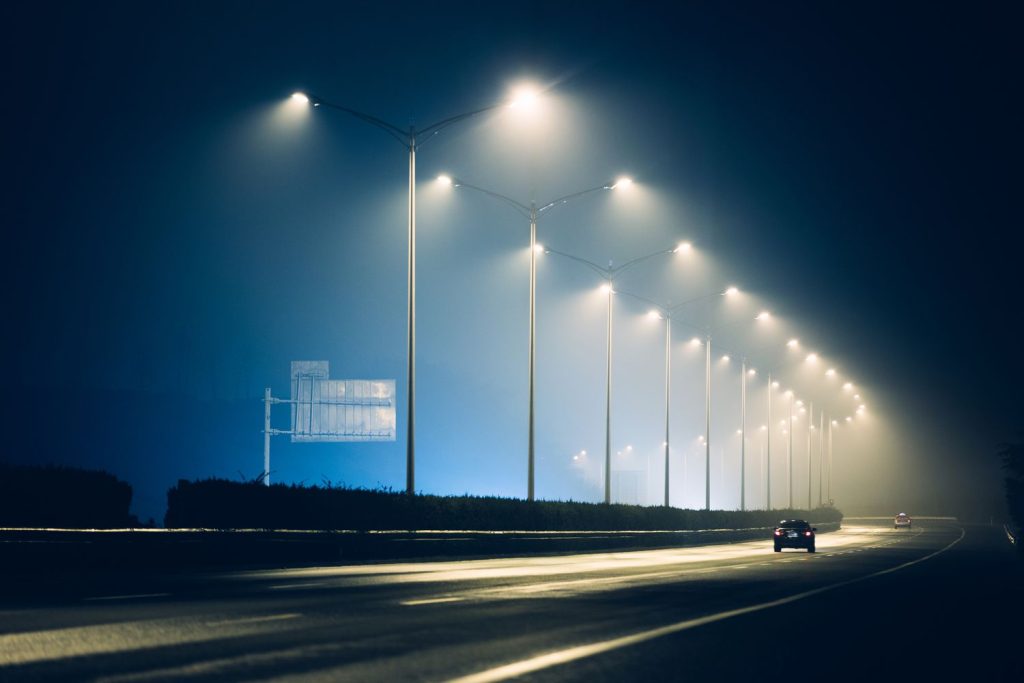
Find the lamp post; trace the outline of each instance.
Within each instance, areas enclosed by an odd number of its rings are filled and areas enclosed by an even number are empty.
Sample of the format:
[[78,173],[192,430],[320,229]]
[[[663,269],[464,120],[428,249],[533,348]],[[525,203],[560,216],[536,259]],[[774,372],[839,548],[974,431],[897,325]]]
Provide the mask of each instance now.
[[521,202],[513,198],[450,176],[442,175],[437,179],[442,183],[457,188],[466,188],[497,200],[509,206],[529,221],[530,237],[529,302],[528,377],[528,474],[527,497],[532,502],[535,498],[535,364],[536,342],[536,254],[541,249],[537,242],[537,224],[540,217],[553,208],[600,191],[630,187],[632,180],[625,177],[588,189],[563,196],[540,205],[533,201],[528,203]]
[[[415,492],[415,323],[416,245],[416,152],[423,144],[449,126],[506,105],[495,104],[441,120],[421,128],[411,125],[407,128],[401,128],[379,118],[329,101],[319,96],[297,92],[291,96],[293,101],[317,108],[332,109],[352,116],[387,133],[406,149],[408,157],[408,208],[407,212],[408,252],[407,275],[407,400],[406,493],[412,496]],[[524,93],[508,105],[515,106],[535,97],[532,93]]]
[[790,398],[789,405],[788,432],[787,431],[788,441],[787,449],[788,453],[788,509],[793,510],[793,418],[794,398],[791,392],[787,392]]
[[661,250],[630,260],[619,266],[613,266],[611,260],[606,268],[596,263],[574,255],[549,248],[544,249],[546,254],[554,254],[571,260],[581,264],[598,274],[606,283],[601,287],[607,298],[606,347],[606,410],[605,441],[604,502],[609,505],[611,501],[611,386],[613,327],[613,310],[614,280],[624,272],[655,257],[687,251],[682,243],[674,248]]
[[813,423],[813,402],[809,402],[807,434],[807,466],[808,488],[808,505],[807,509],[810,510],[812,503],[811,453],[812,432],[814,428]]

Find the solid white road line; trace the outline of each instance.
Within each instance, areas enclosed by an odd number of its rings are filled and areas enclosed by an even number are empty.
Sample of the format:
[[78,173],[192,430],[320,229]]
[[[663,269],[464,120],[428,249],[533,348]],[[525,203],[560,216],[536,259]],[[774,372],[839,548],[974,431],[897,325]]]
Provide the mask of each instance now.
[[109,601],[124,600],[139,599],[163,597],[168,597],[170,593],[151,593],[147,594],[135,594],[125,595],[105,596],[84,598],[84,601]]
[[961,527],[961,535],[946,546],[923,557],[860,577],[839,582],[775,600],[695,618],[613,639],[569,648],[552,652],[449,680],[448,683],[494,683],[548,668],[634,645],[693,628],[743,615],[784,605],[901,570],[928,560],[950,549],[964,538],[965,532]]

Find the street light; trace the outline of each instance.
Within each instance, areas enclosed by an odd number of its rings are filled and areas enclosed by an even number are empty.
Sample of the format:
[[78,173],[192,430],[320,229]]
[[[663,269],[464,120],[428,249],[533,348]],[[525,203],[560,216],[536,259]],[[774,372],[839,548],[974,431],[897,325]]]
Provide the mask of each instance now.
[[[535,392],[536,318],[536,256],[546,250],[537,242],[537,224],[540,217],[554,207],[563,205],[571,201],[605,190],[625,189],[632,184],[632,180],[624,177],[594,187],[557,198],[538,206],[536,201],[525,203],[508,196],[477,186],[447,175],[440,175],[437,180],[443,185],[472,190],[506,204],[529,221],[530,237],[529,300],[528,385],[528,476],[527,499],[532,502],[535,498]],[[519,101],[521,105],[528,103],[531,96],[527,93]]]
[[[600,289],[607,296],[606,359],[606,410],[605,489],[604,502],[609,505],[611,501],[611,380],[612,362],[613,320],[613,310],[614,280],[624,272],[655,257],[680,253],[680,247],[660,250],[628,261],[619,266],[613,266],[611,260],[606,268],[596,263],[574,255],[549,248],[545,249],[545,254],[554,254],[576,262],[595,272],[606,281]],[[620,185],[627,179],[619,179],[612,187]],[[669,448],[666,444],[666,455]]]
[[415,322],[416,244],[416,153],[421,145],[450,126],[503,106],[516,105],[520,99],[507,103],[494,104],[441,120],[419,129],[414,125],[404,128],[392,124],[379,118],[329,101],[321,97],[301,92],[291,94],[291,99],[297,103],[339,111],[352,116],[387,133],[408,151],[408,211],[407,215],[408,247],[407,282],[407,378],[407,438],[406,491],[410,496],[415,494]]

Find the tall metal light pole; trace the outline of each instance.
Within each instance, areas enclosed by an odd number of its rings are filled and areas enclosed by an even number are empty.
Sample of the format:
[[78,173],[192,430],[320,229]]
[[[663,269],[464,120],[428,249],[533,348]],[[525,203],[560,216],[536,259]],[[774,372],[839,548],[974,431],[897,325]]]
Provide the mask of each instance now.
[[745,466],[746,426],[746,389],[747,367],[746,360],[744,357],[741,362],[741,450],[740,495],[740,510],[745,512]]
[[833,498],[831,493],[833,468],[833,429],[838,422],[834,419],[830,421],[828,439],[828,473],[827,484],[828,488],[827,495],[827,500],[831,506],[833,502]]
[[611,504],[611,412],[613,317],[613,300],[615,279],[628,269],[656,257],[685,251],[683,243],[671,249],[664,249],[630,260],[619,266],[613,266],[611,260],[606,268],[596,263],[568,253],[549,248],[544,249],[546,254],[555,254],[581,264],[598,274],[605,282],[603,287],[607,297],[606,351],[606,411],[605,442],[604,503]]
[[665,429],[664,452],[664,505],[667,509],[670,505],[670,415],[671,393],[671,318],[666,315],[665,320]]
[[824,413],[819,410],[819,431],[818,435],[819,447],[818,451],[819,459],[819,508],[822,507],[823,501],[823,479],[824,431]]
[[604,190],[628,187],[633,182],[628,178],[621,178],[595,187],[554,199],[540,206],[534,201],[527,203],[521,202],[511,197],[442,174],[437,180],[457,188],[466,188],[505,203],[529,220],[530,237],[529,308],[528,374],[528,470],[527,499],[531,501],[535,500],[535,374],[536,334],[536,256],[539,249],[537,241],[537,226],[539,218],[546,212],[555,207],[576,199]]
[[771,435],[773,423],[772,418],[772,392],[773,388],[772,375],[769,371],[767,379],[767,423],[766,446],[766,467],[765,474],[766,496],[766,501],[765,510],[772,510],[771,499]]
[[813,426],[813,402],[809,402],[807,436],[807,467],[808,489],[808,505],[807,509],[810,510],[812,503],[811,453],[811,446]]
[[710,476],[710,448],[711,404],[711,346],[712,340],[710,334],[706,336],[705,345],[706,349],[705,360],[705,382],[706,386],[705,397],[705,483],[706,487],[705,496],[705,510],[710,511],[711,507],[710,502],[711,493]]
[[419,129],[412,125],[407,128],[401,128],[376,117],[329,101],[321,97],[297,92],[292,95],[293,100],[311,105],[315,108],[325,108],[343,112],[384,131],[394,138],[408,151],[408,202],[407,225],[408,232],[407,305],[408,322],[407,335],[407,437],[406,492],[412,496],[415,492],[415,322],[416,244],[416,152],[420,146],[447,127],[504,105],[496,104],[444,119]]
[[793,409],[795,399],[791,394],[789,404],[788,444],[788,509],[793,510]]

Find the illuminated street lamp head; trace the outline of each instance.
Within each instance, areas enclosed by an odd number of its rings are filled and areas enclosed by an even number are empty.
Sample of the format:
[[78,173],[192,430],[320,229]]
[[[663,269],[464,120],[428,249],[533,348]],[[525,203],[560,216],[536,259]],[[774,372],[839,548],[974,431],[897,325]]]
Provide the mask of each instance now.
[[801,407],[799,411],[800,414],[804,414],[807,412],[805,407]]
[[751,376],[756,376],[757,372],[755,371],[757,370],[752,368],[748,370],[748,375]]
[[687,253],[692,250],[692,246],[690,242],[682,242],[673,250],[675,254],[676,253]]
[[819,356],[815,353],[811,353],[807,355],[806,360],[807,362],[812,363],[817,362]]
[[600,286],[600,291],[605,294],[609,294],[614,292],[610,284],[606,283]]
[[848,416],[845,418],[846,422],[852,422],[852,419],[854,419],[850,416]]
[[620,176],[608,187],[611,189],[627,189],[633,184],[633,180],[631,178],[624,176]]
[[798,407],[802,407],[803,405],[803,404],[802,400],[798,400],[794,403]]
[[722,293],[726,296],[735,296],[739,291],[736,286],[730,286]]
[[767,430],[767,426],[765,425],[761,425],[759,429],[762,431],[766,431]]
[[800,344],[799,345],[799,340],[795,338],[791,339],[787,342],[787,347],[792,348],[790,349],[795,349],[799,348]]
[[436,179],[438,183],[443,186],[448,187],[453,185],[453,179],[449,176],[445,174],[441,174]]
[[690,345],[696,347],[696,346],[700,346],[702,345],[702,341],[697,337],[693,337],[690,341]]
[[741,435],[743,434],[743,430],[741,429],[737,429],[736,433],[739,435]]
[[516,88],[509,103],[509,107],[527,110],[531,110],[535,108],[539,99],[539,95],[538,91],[534,86],[524,85]]
[[860,394],[854,394],[853,398],[855,399],[853,400],[860,401],[860,398],[861,400]]
[[309,97],[305,93],[299,92],[294,92],[290,98],[293,102],[300,104],[308,104],[310,101]]
[[724,363],[728,363],[730,360],[730,356],[728,355],[724,355],[721,357],[721,361]]
[[773,387],[771,388],[777,389],[780,387],[780,383],[778,381],[774,381],[771,386]]
[[648,318],[652,319],[653,320],[657,320],[662,318],[661,313],[656,310],[650,310],[648,313]]
[[765,321],[770,320],[772,314],[768,311],[762,311],[754,318],[760,321]]
[[830,368],[826,370],[825,374],[826,376],[831,378],[835,376],[836,375],[836,371],[834,368]]
[[847,382],[843,384],[843,389],[846,391],[850,391],[854,388],[851,382]]
[[792,390],[787,390],[784,394],[785,397],[787,398],[791,398],[793,397],[793,393]]
[[831,419],[831,424],[834,426],[838,426],[838,420],[833,419],[832,421]]

